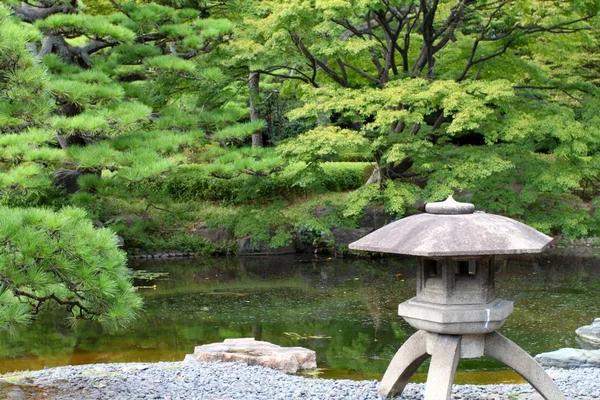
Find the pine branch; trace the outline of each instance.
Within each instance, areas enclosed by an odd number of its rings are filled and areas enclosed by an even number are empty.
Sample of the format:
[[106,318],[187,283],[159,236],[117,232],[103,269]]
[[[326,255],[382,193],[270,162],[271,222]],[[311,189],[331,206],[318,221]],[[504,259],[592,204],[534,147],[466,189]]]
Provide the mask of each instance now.
[[112,41],[106,41],[94,40],[81,47],[82,51],[89,55],[94,53],[105,48],[112,47],[118,45],[118,42]]
[[54,4],[48,7],[28,6],[26,4],[19,7],[11,7],[17,17],[21,18],[23,21],[32,23],[38,20],[43,19],[51,15],[63,13],[68,14],[77,13],[77,4],[72,2],[68,4]]
[[69,300],[58,298],[54,293],[50,295],[44,296],[37,296],[31,293],[16,289],[10,289],[16,297],[24,297],[28,298],[37,302],[34,306],[32,313],[34,316],[38,313],[40,308],[43,304],[49,300],[54,300],[57,304],[66,306],[68,311],[71,312],[77,306],[80,310],[80,318],[85,318],[87,317],[81,313],[85,312],[91,315],[94,314],[79,301]]
[[80,316],[84,317],[81,312],[85,312],[91,315],[94,313],[79,301],[75,300],[61,299],[53,293],[46,296],[38,296],[13,287],[16,285],[8,278],[0,275],[0,282],[11,291],[17,297],[24,297],[36,301],[37,303],[34,307],[32,314],[37,314],[41,306],[46,302],[50,300],[53,300],[60,305],[65,305],[69,311],[72,311],[74,307],[78,307],[80,310]]
[[160,40],[167,38],[166,34],[160,33],[150,33],[148,34],[144,34],[137,36],[135,40],[133,41],[136,43],[143,43]]
[[45,36],[39,54],[38,52],[38,57],[42,57],[48,54],[53,53],[58,54],[61,59],[67,63],[76,64],[86,69],[90,69],[93,68],[93,64],[89,55],[80,47],[69,45],[62,35],[52,34]]

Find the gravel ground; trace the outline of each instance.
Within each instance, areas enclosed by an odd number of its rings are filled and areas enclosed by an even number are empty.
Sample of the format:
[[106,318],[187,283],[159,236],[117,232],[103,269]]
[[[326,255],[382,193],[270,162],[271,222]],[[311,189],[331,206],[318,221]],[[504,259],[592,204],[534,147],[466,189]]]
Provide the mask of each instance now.
[[[60,367],[5,375],[6,381],[22,385],[33,385],[49,391],[38,398],[67,400],[96,399],[124,400],[151,399],[173,399],[224,400],[235,399],[254,400],[313,399],[317,400],[356,399],[367,400],[380,398],[376,393],[377,381],[364,381],[312,379],[282,373],[278,371],[261,367],[231,363],[176,362],[134,363],[100,364]],[[600,399],[600,368],[582,368],[573,370],[551,369],[547,370],[568,398],[584,400]],[[454,385],[452,398],[464,400],[537,400],[542,398],[528,385],[503,385],[482,386]],[[409,384],[402,396],[395,399],[423,399],[424,384]]]

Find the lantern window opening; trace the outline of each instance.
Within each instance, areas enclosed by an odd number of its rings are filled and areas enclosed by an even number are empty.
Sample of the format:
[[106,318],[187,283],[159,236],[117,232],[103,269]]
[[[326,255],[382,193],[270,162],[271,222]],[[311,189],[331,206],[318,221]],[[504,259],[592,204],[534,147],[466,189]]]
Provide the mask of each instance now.
[[475,260],[458,260],[455,265],[455,276],[465,278],[475,278],[476,275],[479,268],[479,262]]
[[425,259],[424,262],[426,277],[426,279],[430,278],[441,277],[442,275],[442,268],[441,263],[434,259]]

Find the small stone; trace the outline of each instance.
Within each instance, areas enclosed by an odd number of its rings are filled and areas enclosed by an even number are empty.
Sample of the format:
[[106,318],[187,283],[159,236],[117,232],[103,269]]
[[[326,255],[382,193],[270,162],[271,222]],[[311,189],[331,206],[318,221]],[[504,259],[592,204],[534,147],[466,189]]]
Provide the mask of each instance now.
[[9,400],[25,400],[26,398],[25,392],[19,387],[13,387],[6,395],[6,399]]

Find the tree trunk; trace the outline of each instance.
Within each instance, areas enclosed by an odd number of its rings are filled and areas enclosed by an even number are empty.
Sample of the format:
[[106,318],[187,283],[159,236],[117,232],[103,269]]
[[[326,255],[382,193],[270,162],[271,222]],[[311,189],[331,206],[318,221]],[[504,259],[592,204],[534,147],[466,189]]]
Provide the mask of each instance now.
[[[259,91],[260,73],[251,71],[249,75],[249,88],[250,96],[249,100],[250,110],[250,116],[252,122],[260,120],[260,114],[258,109],[259,97]],[[262,130],[257,130],[252,135],[252,147],[263,147]]]
[[40,58],[48,54],[53,53],[58,55],[60,59],[69,64],[74,64],[86,69],[92,69],[94,66],[88,53],[79,47],[69,45],[61,34],[50,34],[45,36],[44,36],[38,58]]
[[366,184],[371,184],[376,183],[380,184],[382,182],[381,171],[378,163],[376,165],[373,171],[367,181]]

